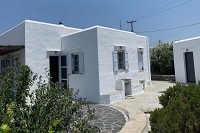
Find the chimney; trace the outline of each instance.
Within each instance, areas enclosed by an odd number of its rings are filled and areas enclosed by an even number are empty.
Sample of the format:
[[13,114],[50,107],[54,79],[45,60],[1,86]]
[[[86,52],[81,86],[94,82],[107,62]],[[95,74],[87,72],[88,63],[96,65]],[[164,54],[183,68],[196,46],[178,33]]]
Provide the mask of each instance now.
[[64,23],[63,22],[59,22],[59,25],[64,25]]

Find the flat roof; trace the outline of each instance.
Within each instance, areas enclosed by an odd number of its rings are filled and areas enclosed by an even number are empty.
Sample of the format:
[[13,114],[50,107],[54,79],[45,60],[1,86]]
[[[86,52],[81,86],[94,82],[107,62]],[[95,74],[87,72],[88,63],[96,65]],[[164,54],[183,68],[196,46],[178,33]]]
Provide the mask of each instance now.
[[20,50],[24,48],[26,46],[22,45],[1,45],[0,43],[0,55],[3,55],[15,52]]

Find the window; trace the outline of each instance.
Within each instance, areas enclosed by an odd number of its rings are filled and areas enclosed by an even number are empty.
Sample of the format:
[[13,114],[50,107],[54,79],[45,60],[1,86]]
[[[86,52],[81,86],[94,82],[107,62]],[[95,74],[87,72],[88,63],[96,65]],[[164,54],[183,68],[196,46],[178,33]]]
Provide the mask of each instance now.
[[5,68],[9,67],[13,67],[14,65],[14,63],[13,58],[8,58],[10,59],[5,59],[1,60],[1,71]]
[[124,56],[124,51],[119,51],[117,52],[118,60],[118,70],[121,69],[125,69],[125,65]]
[[143,63],[143,48],[138,48],[138,53],[137,51],[138,59],[138,70],[144,70]]
[[72,54],[72,74],[78,74],[79,72],[79,55],[77,54]]
[[84,72],[84,56],[83,52],[78,52],[80,53],[76,53],[68,54],[67,57],[67,63],[68,67],[67,68],[68,74],[83,74]]
[[120,51],[113,51],[113,67],[115,72],[120,71],[118,70],[123,70],[128,71],[129,64],[128,63],[128,52],[123,50],[118,50]]
[[61,58],[61,82],[65,84],[67,84],[67,56],[66,55],[62,55]]

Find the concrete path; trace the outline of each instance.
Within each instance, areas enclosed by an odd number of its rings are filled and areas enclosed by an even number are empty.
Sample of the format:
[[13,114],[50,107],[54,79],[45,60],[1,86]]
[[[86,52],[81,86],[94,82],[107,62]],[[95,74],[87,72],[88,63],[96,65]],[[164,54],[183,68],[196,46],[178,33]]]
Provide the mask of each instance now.
[[146,87],[143,94],[142,92],[141,94],[135,96],[134,99],[126,99],[120,102],[113,104],[111,105],[117,108],[127,110],[129,114],[130,119],[125,125],[120,132],[123,133],[147,133],[150,128],[150,126],[148,120],[148,116],[143,112],[148,112],[153,110],[156,108],[160,108],[161,106],[159,103],[158,96],[160,96],[163,92],[165,90],[171,86],[172,86],[175,84],[170,82],[164,81],[152,81],[152,86]]

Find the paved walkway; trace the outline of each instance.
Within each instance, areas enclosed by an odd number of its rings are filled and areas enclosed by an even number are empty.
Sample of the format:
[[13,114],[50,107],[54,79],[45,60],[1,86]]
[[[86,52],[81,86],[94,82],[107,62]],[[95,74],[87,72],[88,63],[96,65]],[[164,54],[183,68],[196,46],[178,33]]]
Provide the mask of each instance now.
[[153,110],[156,108],[160,108],[161,106],[159,103],[158,96],[160,96],[163,92],[165,90],[170,86],[173,86],[174,83],[172,83],[165,81],[152,81],[152,86],[146,87],[143,93],[136,95],[134,99],[126,99],[120,102],[113,104],[111,105],[117,108],[124,109],[128,111],[130,119],[125,125],[120,132],[123,133],[147,133],[150,128],[147,116],[146,115],[144,112],[148,112]]
[[104,105],[96,104],[92,104],[91,103],[90,108],[95,108],[96,119],[91,121],[90,124],[96,126],[98,126],[99,127],[101,131],[99,132],[104,133],[116,133],[120,131],[122,129],[126,122],[126,120],[124,116],[124,114],[123,114],[118,110],[112,107]]

